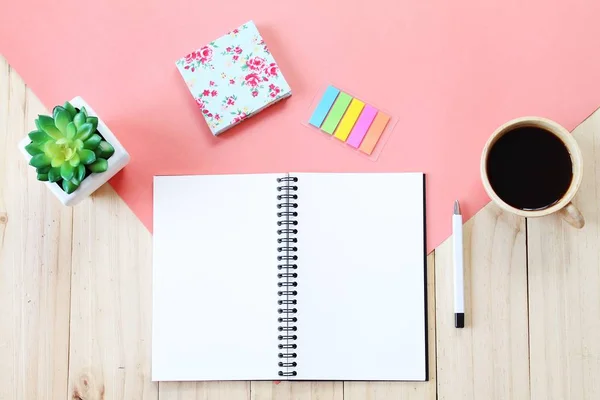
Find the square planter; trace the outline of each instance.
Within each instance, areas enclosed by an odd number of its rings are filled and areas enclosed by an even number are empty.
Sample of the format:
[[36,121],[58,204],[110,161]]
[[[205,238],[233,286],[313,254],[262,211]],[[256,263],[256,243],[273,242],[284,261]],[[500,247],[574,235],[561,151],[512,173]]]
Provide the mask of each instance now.
[[[73,106],[78,109],[85,107],[88,115],[98,117],[98,122],[97,131],[103,136],[104,140],[111,144],[115,150],[113,155],[107,160],[108,164],[108,168],[105,172],[99,173],[92,173],[83,180],[78,188],[72,194],[67,194],[57,183],[49,182],[43,182],[58,199],[66,206],[73,206],[89,196],[118,172],[130,161],[130,157],[128,153],[94,110],[79,96],[69,101]],[[32,156],[24,149],[31,141],[28,136],[23,139],[19,143],[19,148],[26,158],[27,162],[31,161]]]

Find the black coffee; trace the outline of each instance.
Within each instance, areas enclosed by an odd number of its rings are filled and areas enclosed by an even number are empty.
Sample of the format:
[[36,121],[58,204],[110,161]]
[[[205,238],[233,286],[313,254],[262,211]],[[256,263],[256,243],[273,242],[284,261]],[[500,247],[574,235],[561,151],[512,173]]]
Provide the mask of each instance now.
[[555,135],[540,128],[530,127],[518,128],[503,135],[492,147],[489,153],[487,163],[487,171],[490,183],[496,194],[509,205],[522,210],[537,210],[549,207],[561,199],[570,187],[573,175],[571,158],[567,148]]

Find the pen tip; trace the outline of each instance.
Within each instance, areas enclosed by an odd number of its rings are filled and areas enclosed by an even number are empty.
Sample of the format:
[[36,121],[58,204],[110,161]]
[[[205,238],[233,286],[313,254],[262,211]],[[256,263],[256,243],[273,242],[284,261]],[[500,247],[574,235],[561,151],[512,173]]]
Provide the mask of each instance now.
[[454,214],[456,215],[460,215],[460,205],[458,200],[455,200],[454,205]]

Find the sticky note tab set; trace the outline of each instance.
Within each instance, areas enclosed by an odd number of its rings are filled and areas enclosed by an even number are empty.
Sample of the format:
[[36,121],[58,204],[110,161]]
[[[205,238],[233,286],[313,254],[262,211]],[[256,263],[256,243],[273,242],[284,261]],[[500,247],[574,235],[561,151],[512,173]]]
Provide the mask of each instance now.
[[360,99],[333,86],[329,85],[321,95],[317,96],[311,109],[312,113],[308,122],[309,127],[317,128],[324,133],[369,156],[376,156],[376,150],[380,150],[384,143],[384,133],[391,132],[393,123],[389,114],[374,106]]

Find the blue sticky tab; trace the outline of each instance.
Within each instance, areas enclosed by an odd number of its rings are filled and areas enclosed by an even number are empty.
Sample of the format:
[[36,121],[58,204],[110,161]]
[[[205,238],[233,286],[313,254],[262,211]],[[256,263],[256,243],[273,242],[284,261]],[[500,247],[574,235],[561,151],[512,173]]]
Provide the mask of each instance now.
[[315,109],[308,123],[318,128],[320,128],[328,113],[335,101],[340,92],[340,90],[332,86],[328,86],[319,103]]

